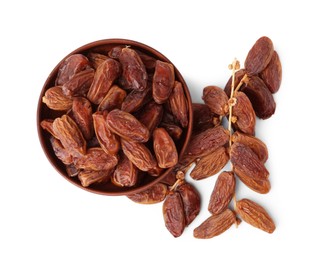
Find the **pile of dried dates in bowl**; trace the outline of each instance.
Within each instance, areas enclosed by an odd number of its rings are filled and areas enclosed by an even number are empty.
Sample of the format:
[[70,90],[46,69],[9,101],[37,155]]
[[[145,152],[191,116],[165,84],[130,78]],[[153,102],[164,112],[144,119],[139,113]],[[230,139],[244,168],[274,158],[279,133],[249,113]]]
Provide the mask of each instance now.
[[[262,37],[257,40],[248,53],[242,69],[236,58],[229,67],[231,76],[223,89],[214,85],[203,88],[202,103],[193,103],[189,109],[181,82],[176,81],[172,64],[158,60],[150,62],[146,55],[130,47],[114,47],[107,55],[91,52],[86,56],[79,54],[71,55],[62,63],[54,86],[48,89],[43,97],[43,102],[52,110],[65,111],[62,116],[52,119],[48,118],[41,122],[41,127],[51,134],[51,143],[56,156],[65,164],[69,176],[79,179],[82,185],[86,187],[95,183],[111,182],[115,185],[130,187],[136,185],[143,174],[158,176],[167,168],[174,167],[173,171],[162,181],[141,192],[128,196],[133,202],[145,204],[162,203],[162,211],[165,227],[175,237],[181,236],[184,230],[198,216],[201,205],[201,197],[194,185],[187,182],[184,175],[188,174],[193,179],[199,181],[218,174],[207,208],[210,216],[193,231],[194,238],[208,239],[219,235],[229,229],[233,224],[238,225],[243,221],[270,234],[275,231],[275,223],[264,207],[247,198],[238,199],[235,194],[236,183],[241,182],[252,190],[265,195],[270,189],[269,173],[265,165],[268,158],[268,150],[266,144],[256,137],[255,127],[256,118],[267,119],[275,113],[276,105],[273,94],[278,91],[281,83],[282,72],[280,60],[271,40],[267,37]],[[182,158],[178,158],[178,152],[175,145],[189,124],[188,110],[193,109],[193,131],[190,141]],[[225,165],[230,165],[230,169],[226,169]]]

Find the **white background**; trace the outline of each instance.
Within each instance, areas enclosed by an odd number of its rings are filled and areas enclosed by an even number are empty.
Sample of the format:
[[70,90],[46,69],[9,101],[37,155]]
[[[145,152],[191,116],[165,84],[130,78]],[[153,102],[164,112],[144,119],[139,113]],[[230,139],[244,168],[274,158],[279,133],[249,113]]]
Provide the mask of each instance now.
[[[0,259],[182,259],[260,259],[318,259],[318,187],[319,183],[318,160],[318,118],[317,109],[319,89],[317,77],[318,73],[318,30],[319,18],[315,1],[230,1],[137,1],[36,1],[2,1],[0,5],[0,72],[1,95],[0,158]],[[248,51],[255,41],[262,35],[268,35],[273,41],[282,61],[283,77],[281,88],[275,96],[277,104],[276,114],[268,120],[257,122],[256,135],[268,144],[269,154],[268,166],[272,188],[269,194],[260,195],[239,184],[237,194],[238,198],[248,197],[262,204],[274,219],[278,228],[271,236],[243,222],[237,229],[233,226],[221,236],[208,240],[193,239],[193,229],[209,216],[206,205],[217,176],[196,182],[187,177],[198,189],[202,196],[202,206],[200,214],[179,238],[173,238],[164,226],[161,210],[161,204],[148,206],[135,204],[125,197],[107,197],[86,192],[65,181],[52,167],[45,157],[38,140],[36,125],[36,109],[40,91],[47,77],[55,65],[71,51],[89,42],[109,38],[126,38],[142,42],[155,48],[169,58],[182,73],[189,87],[194,101],[200,102],[203,87],[213,84],[223,87],[231,74],[227,67],[234,57],[243,62]]]

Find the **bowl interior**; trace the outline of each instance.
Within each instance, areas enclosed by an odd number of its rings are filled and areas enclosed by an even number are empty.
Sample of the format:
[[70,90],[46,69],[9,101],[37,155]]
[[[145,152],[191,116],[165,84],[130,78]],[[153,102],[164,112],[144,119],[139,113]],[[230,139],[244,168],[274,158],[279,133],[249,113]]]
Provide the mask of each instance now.
[[[123,39],[106,39],[87,44],[73,51],[60,61],[50,74],[47,79],[43,87],[38,100],[37,117],[37,126],[39,139],[42,147],[48,159],[53,166],[62,176],[75,185],[85,190],[104,195],[127,195],[139,192],[148,188],[165,178],[170,173],[172,169],[168,169],[158,177],[155,177],[145,174],[135,186],[131,187],[119,187],[111,183],[93,184],[88,187],[83,187],[77,177],[69,177],[66,172],[65,166],[56,156],[52,148],[49,138],[50,138],[50,134],[42,129],[40,125],[40,122],[45,119],[53,119],[62,115],[63,113],[49,109],[42,101],[45,91],[49,88],[54,86],[60,64],[70,55],[78,53],[86,55],[90,50],[98,53],[105,54],[111,49],[116,46],[122,45],[125,46],[129,45],[134,49],[142,51],[144,53],[157,59],[171,63],[166,57],[154,49],[144,44],[135,41]],[[188,112],[189,122],[187,129],[184,129],[181,139],[175,143],[180,157],[184,152],[189,141],[192,129],[193,116],[191,106],[192,103],[190,94],[187,86],[182,76],[174,65],[176,79],[182,83],[187,101],[189,110]]]

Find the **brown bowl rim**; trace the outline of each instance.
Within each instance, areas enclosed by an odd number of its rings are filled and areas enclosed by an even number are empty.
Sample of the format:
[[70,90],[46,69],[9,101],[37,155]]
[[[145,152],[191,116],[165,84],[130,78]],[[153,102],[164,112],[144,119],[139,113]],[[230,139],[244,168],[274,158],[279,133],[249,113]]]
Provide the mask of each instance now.
[[93,48],[103,45],[108,45],[112,44],[119,45],[127,45],[135,47],[138,49],[142,49],[163,61],[173,64],[175,72],[179,81],[182,83],[189,109],[188,116],[189,114],[189,123],[183,145],[179,153],[179,159],[183,155],[191,137],[193,124],[192,101],[188,87],[182,75],[173,63],[164,55],[155,49],[143,43],[134,40],[119,38],[112,38],[110,39],[104,39],[91,42],[84,45],[74,50],[64,57],[53,69],[48,76],[41,90],[37,107],[37,117],[36,119],[38,136],[42,148],[48,160],[58,173],[74,185],[86,191],[101,195],[114,196],[131,195],[145,190],[149,188],[164,179],[173,169],[173,167],[168,169],[162,174],[143,186],[130,187],[129,189],[124,189],[120,191],[106,191],[96,190],[89,187],[84,187],[79,183],[75,181],[59,169],[52,157],[53,157],[48,148],[45,141],[44,130],[40,127],[42,108],[43,105],[42,98],[49,84],[54,76],[56,75],[60,65],[68,56],[78,53],[83,53]]

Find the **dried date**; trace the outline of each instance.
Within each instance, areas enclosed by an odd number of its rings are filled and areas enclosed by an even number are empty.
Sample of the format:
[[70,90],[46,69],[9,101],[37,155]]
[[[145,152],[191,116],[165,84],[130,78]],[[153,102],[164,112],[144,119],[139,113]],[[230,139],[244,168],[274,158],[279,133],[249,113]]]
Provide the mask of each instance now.
[[124,187],[129,187],[133,186],[137,183],[138,175],[138,170],[130,160],[129,160],[123,153],[119,162],[112,176],[112,182],[116,185],[121,187],[126,186]]
[[153,79],[152,91],[153,97],[156,103],[161,104],[165,103],[168,99],[172,91],[174,86],[175,80],[174,68],[172,64],[165,62],[157,60],[154,74]]
[[100,103],[97,110],[100,111],[101,111],[105,110],[110,111],[114,109],[121,109],[122,104],[125,99],[127,95],[125,90],[121,89],[119,86],[115,85],[113,85],[105,96]]
[[176,165],[178,161],[178,153],[174,142],[167,132],[164,128],[158,128],[154,130],[153,135],[153,146],[155,154],[158,164],[160,168],[168,168],[172,167]]
[[141,170],[146,172],[153,169],[157,166],[157,163],[155,159],[150,151],[144,144],[137,142],[130,141],[123,138],[122,137],[121,142],[122,149],[124,153],[135,166]]
[[236,182],[235,177],[233,172],[231,172],[223,171],[218,177],[216,181],[214,189],[211,195],[208,207],[209,212],[216,215],[219,214],[225,210],[228,206],[231,200],[235,193],[235,188]]
[[50,109],[55,110],[61,111],[65,111],[69,110],[72,106],[72,98],[68,96],[64,95],[62,88],[59,86],[55,86],[50,88],[45,92],[45,94],[42,98],[42,102],[46,104]]
[[168,186],[162,183],[158,183],[154,185],[153,185],[149,188],[143,191],[130,195],[127,196],[128,198],[137,203],[144,204],[153,204],[158,203],[164,200],[165,199],[168,192]]
[[166,227],[169,231],[174,237],[179,237],[183,232],[185,228],[185,217],[182,199],[179,193],[177,192],[170,192],[166,197],[162,208],[165,225]]
[[262,71],[261,70],[260,76],[263,81],[270,91],[271,93],[275,93],[279,90],[282,78],[282,68],[280,60],[278,53],[275,50],[270,61],[267,67]]
[[173,115],[183,128],[187,127],[188,123],[188,108],[184,92],[183,87],[181,82],[175,81],[173,89],[171,94],[170,94],[168,102],[169,102],[170,109]]
[[203,89],[203,94],[202,98],[205,103],[210,109],[212,113],[222,116],[226,115],[228,112],[228,97],[224,91],[220,88],[216,86],[208,86]]

